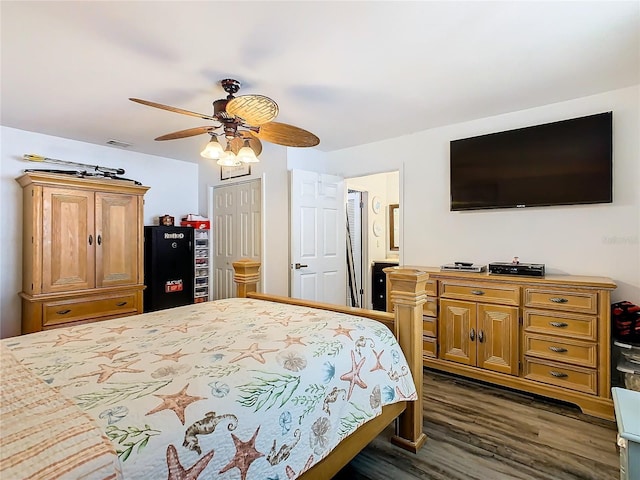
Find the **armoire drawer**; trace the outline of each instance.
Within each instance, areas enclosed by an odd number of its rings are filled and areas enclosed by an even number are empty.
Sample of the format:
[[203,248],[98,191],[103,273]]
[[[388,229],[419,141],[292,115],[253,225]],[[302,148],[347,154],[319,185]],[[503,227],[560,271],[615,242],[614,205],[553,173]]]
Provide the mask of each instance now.
[[524,309],[523,324],[525,332],[547,334],[586,340],[591,340],[595,341],[597,338],[597,317],[593,315],[584,315],[561,312],[538,310]]
[[598,302],[598,296],[596,292],[571,290],[569,291],[557,289],[531,288],[525,288],[524,299],[524,307],[545,308],[555,309],[572,312],[586,313],[597,314]]
[[133,292],[129,293],[107,297],[85,297],[77,299],[49,302],[43,304],[43,327],[49,327],[89,319],[98,319],[101,317],[111,317],[133,315],[131,314],[142,313],[137,311],[136,293]]
[[524,338],[524,355],[569,363],[575,365],[594,368],[597,366],[597,344],[589,342],[574,341],[558,337],[535,335],[525,333]]
[[484,283],[474,284],[443,280],[440,286],[440,298],[447,298],[476,301],[480,301],[484,303],[496,303],[519,306],[520,294],[520,287],[516,285],[492,284],[482,284]]
[[554,362],[532,358],[525,356],[523,368],[523,374],[526,379],[562,387],[595,395],[597,394],[597,371],[593,369],[589,369],[575,366],[569,366]]

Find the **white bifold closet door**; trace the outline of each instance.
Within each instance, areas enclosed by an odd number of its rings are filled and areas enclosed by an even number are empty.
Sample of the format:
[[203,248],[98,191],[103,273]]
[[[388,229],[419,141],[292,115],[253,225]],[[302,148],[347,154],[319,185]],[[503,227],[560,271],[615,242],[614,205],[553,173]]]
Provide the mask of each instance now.
[[243,258],[247,258],[260,261],[262,240],[261,235],[261,180],[252,181],[229,185],[214,187],[213,194],[213,257],[214,299],[230,298],[236,296],[236,288],[233,278],[234,273],[232,263]]

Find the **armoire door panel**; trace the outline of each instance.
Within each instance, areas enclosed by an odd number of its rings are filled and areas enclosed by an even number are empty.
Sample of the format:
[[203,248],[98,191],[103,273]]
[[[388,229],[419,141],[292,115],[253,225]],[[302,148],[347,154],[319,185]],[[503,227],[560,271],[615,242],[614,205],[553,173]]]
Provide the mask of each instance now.
[[89,191],[54,188],[43,188],[43,223],[42,256],[43,260],[42,293],[50,293],[94,288],[95,284],[95,241],[93,217],[94,193]]
[[135,284],[138,280],[138,221],[132,221],[138,217],[138,197],[134,195],[111,194],[96,192],[96,285],[104,287],[109,286]]

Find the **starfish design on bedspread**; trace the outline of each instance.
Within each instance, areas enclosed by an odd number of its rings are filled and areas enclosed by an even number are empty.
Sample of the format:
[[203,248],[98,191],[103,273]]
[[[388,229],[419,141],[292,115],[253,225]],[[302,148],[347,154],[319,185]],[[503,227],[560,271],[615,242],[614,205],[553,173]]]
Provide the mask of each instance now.
[[342,375],[339,379],[350,382],[347,398],[348,401],[352,394],[355,384],[362,388],[366,390],[367,386],[364,382],[360,377],[360,371],[367,357],[362,358],[360,362],[356,363],[355,358],[355,354],[353,350],[351,352],[352,370]]
[[95,352],[96,354],[95,356],[90,358],[92,358],[105,357],[111,359],[109,360],[113,360],[114,356],[120,353],[124,353],[127,351],[123,350],[119,350],[121,348],[117,347],[107,351],[101,351]]
[[290,325],[289,324],[291,319],[290,315],[286,317],[280,318],[275,318],[273,321],[268,323],[277,323],[281,325],[286,327]]
[[369,371],[372,372],[378,370],[382,370],[384,371],[385,369],[381,363],[380,360],[381,357],[384,352],[384,350],[383,350],[379,353],[377,353],[374,349],[373,351],[374,355],[376,359],[376,363],[373,368]]
[[185,410],[188,405],[197,401],[207,399],[204,397],[191,396],[186,393],[186,391],[190,384],[186,384],[181,391],[175,394],[168,395],[154,394],[154,396],[161,398],[162,402],[159,406],[148,412],[144,415],[150,415],[165,410],[172,410],[178,417],[183,425],[185,424]]
[[100,375],[96,383],[103,383],[116,373],[140,373],[145,370],[142,370],[127,368],[131,365],[141,360],[137,359],[127,363],[113,365],[99,364],[100,369],[101,370],[73,377],[74,379],[76,378],[89,377],[95,375]]
[[180,463],[176,448],[172,443],[167,448],[166,458],[168,470],[168,480],[197,480],[200,474],[206,467],[214,455],[214,450],[212,450],[201,458],[190,468],[186,470]]
[[279,341],[285,342],[286,346],[284,347],[286,348],[294,344],[297,344],[305,346],[306,344],[302,342],[302,337],[292,337],[286,334],[286,338]]
[[231,434],[236,449],[236,453],[229,463],[219,471],[220,474],[224,473],[233,468],[239,468],[242,480],[246,480],[248,470],[252,462],[258,458],[262,457],[265,455],[255,449],[255,442],[260,428],[259,426],[249,441],[245,442],[241,441],[235,434]]
[[353,340],[350,334],[350,332],[354,329],[344,328],[340,323],[338,328],[333,329],[336,333],[335,332],[334,337],[339,335],[343,335],[347,336],[350,340]]
[[260,349],[258,343],[254,343],[246,349],[229,349],[230,351],[243,352],[235,358],[229,361],[231,362],[229,363],[238,361],[242,359],[250,357],[263,364],[266,362],[263,355],[267,353],[277,352],[279,349]]
[[182,349],[180,349],[175,352],[170,354],[162,354],[153,352],[153,354],[158,356],[162,358],[150,363],[157,363],[164,360],[171,360],[177,363],[182,356],[186,356],[189,354],[184,354],[180,353]]
[[123,332],[133,328],[123,325],[119,327],[111,327],[105,328],[111,333],[115,333],[122,334]]
[[71,335],[67,335],[63,333],[58,334],[58,338],[54,340],[42,341],[37,343],[46,343],[55,342],[53,346],[55,347],[69,343],[75,341],[88,341],[90,339],[80,338],[86,334],[82,334],[75,336]]
[[182,333],[188,333],[188,329],[191,328],[199,327],[202,325],[194,325],[187,323],[182,323],[184,324],[169,326],[165,332],[166,333],[174,331],[178,331]]
[[408,396],[403,393],[397,385],[395,388],[397,397],[399,401],[409,401],[416,400],[417,396],[415,392]]

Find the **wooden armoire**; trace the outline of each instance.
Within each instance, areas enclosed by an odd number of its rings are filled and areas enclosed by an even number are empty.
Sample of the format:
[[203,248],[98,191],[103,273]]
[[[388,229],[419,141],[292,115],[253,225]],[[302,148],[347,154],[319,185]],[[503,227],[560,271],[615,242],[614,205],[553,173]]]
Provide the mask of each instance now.
[[143,313],[143,197],[148,188],[127,180],[85,178],[64,174],[30,171],[16,179],[23,189],[23,287],[20,295],[22,299],[22,334],[53,328]]

